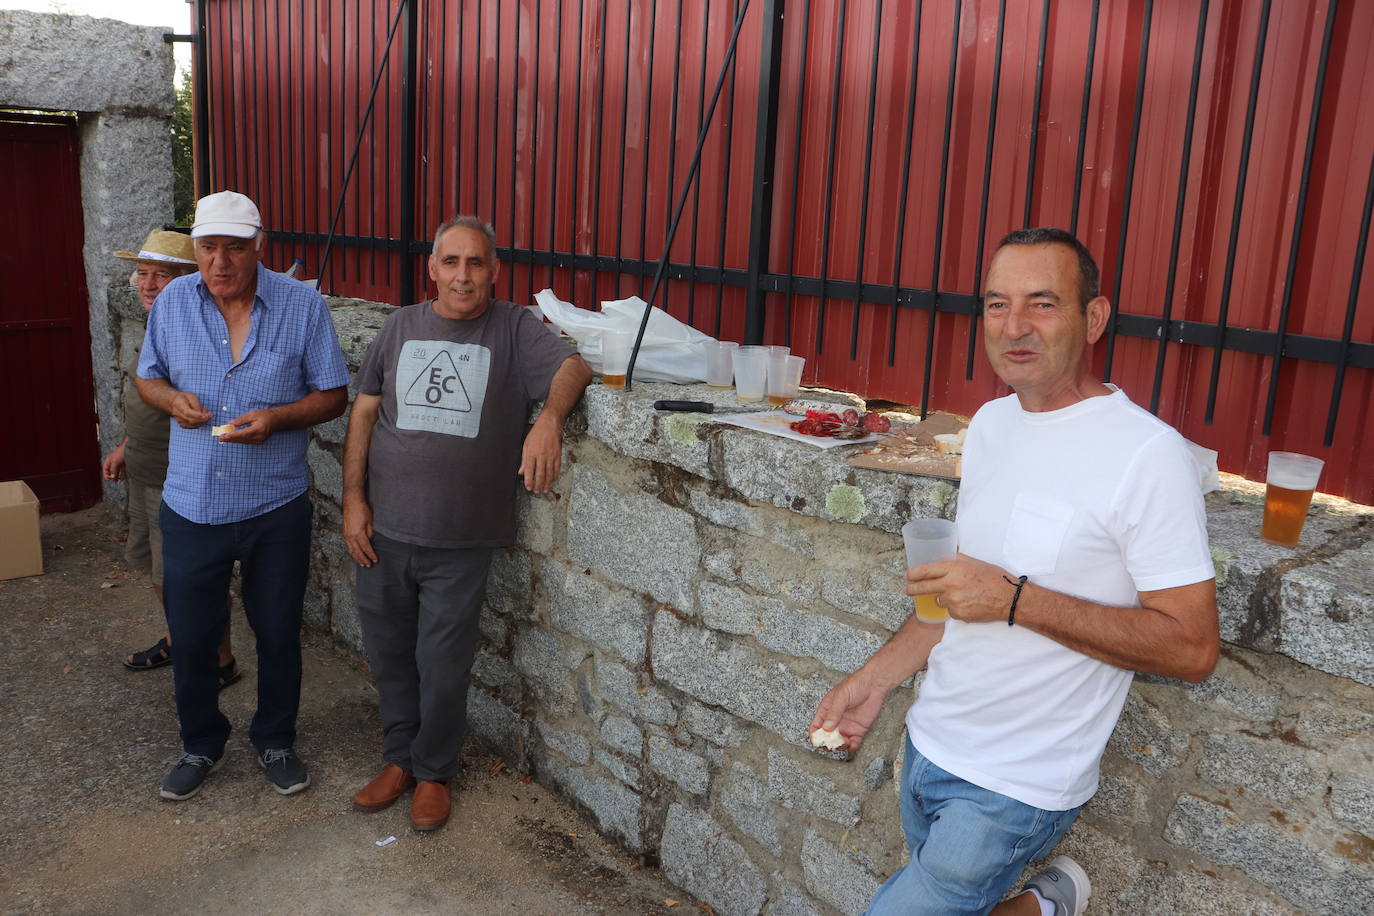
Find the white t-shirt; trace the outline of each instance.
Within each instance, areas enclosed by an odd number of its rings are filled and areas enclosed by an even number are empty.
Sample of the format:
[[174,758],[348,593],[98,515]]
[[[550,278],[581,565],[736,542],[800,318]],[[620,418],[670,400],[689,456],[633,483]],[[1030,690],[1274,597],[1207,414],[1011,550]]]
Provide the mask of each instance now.
[[[1116,391],[1053,412],[1024,412],[1015,394],[988,403],[975,415],[967,434],[957,520],[960,551],[1051,590],[1116,607],[1139,607],[1138,593],[1198,583],[1215,577],[1195,465],[1181,435]],[[933,653],[918,697],[907,716],[908,731],[916,748],[933,763],[969,782],[1042,809],[1067,810],[1086,802],[1097,789],[1099,759],[1124,703],[1133,673],[1086,656],[1021,626],[1009,626],[1003,621],[971,624],[951,619]]]

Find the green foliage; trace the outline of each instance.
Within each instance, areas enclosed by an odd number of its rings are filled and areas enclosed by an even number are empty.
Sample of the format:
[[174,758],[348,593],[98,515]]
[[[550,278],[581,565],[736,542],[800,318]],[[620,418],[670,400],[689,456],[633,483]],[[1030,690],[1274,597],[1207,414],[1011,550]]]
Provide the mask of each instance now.
[[181,72],[176,92],[176,100],[171,122],[172,153],[174,177],[174,223],[179,226],[189,226],[193,219],[196,200],[194,183],[193,138],[194,127],[191,76],[189,72]]

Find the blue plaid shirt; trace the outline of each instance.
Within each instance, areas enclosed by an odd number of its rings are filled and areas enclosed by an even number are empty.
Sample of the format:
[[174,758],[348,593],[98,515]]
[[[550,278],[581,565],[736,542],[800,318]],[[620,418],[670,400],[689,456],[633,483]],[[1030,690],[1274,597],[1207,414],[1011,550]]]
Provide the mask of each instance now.
[[276,431],[262,444],[223,443],[213,437],[210,430],[249,411],[293,403],[312,391],[345,387],[350,379],[326,303],[314,289],[260,266],[249,331],[238,362],[232,358],[227,325],[198,273],[175,279],[160,294],[150,314],[137,372],[144,379],[165,378],[175,389],[194,393],[214,417],[196,429],[185,429],[170,418],[169,467],[162,496],[169,507],[183,517],[200,524],[225,524],[255,517],[279,507],[306,492],[309,480],[306,459],[308,429]]

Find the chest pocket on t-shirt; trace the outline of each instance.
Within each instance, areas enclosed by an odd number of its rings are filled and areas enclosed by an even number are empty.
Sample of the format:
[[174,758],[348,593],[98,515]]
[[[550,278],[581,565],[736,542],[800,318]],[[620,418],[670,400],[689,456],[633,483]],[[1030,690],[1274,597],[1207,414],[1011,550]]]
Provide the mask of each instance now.
[[1013,576],[1051,575],[1055,571],[1060,550],[1074,515],[1074,509],[1070,506],[1056,501],[1020,493],[1016,497],[1004,539],[1003,552],[1007,567]]
[[251,401],[259,401],[274,405],[278,405],[296,401],[304,394],[300,355],[284,355],[256,346],[246,360],[232,372],[243,375],[238,380],[242,386],[239,390]]

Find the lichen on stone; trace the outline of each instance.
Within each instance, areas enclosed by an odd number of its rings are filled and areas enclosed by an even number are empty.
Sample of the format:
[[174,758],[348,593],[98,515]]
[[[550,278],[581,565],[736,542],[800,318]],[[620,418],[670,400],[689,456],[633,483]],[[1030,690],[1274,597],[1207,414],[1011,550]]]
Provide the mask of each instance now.
[[836,518],[856,524],[864,515],[866,507],[864,496],[859,488],[845,484],[838,484],[828,490],[826,496],[826,509],[829,514]]
[[1229,572],[1230,566],[1234,558],[1230,552],[1220,548],[1212,548],[1210,552],[1214,564],[1217,588],[1225,585]]

